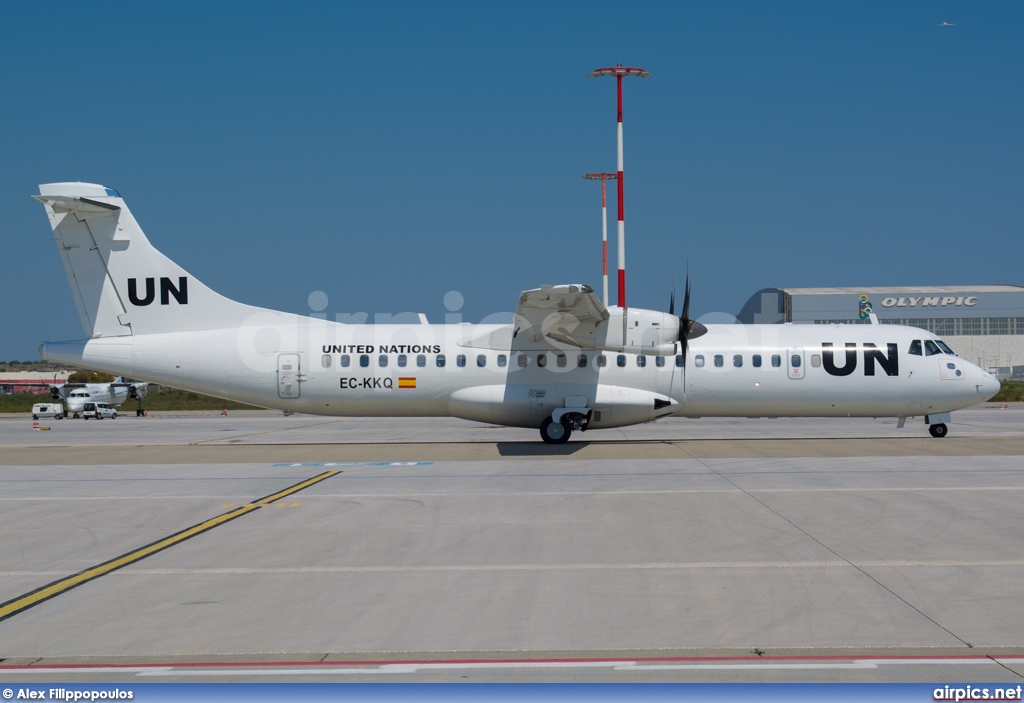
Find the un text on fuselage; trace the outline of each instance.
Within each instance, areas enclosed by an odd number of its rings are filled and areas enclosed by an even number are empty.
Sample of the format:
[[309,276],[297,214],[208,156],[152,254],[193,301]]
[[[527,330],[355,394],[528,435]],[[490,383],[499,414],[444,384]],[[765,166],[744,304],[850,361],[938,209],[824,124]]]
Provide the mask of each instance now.
[[[886,355],[873,343],[862,343],[863,375],[868,376],[876,376],[876,363],[887,376],[899,376],[898,344],[892,343],[886,343]],[[845,343],[844,364],[838,367],[836,363],[834,344],[825,341],[822,345],[822,365],[826,372],[833,376],[848,376],[855,372],[858,366],[857,343]]]

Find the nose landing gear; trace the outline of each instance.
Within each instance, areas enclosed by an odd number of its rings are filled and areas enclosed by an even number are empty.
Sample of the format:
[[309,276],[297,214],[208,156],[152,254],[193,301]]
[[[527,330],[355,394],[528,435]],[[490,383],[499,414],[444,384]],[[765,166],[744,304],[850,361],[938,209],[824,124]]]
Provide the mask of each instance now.
[[932,437],[938,438],[945,437],[948,433],[947,422],[951,422],[951,416],[949,412],[927,414],[924,419],[925,423],[929,425],[929,431]]

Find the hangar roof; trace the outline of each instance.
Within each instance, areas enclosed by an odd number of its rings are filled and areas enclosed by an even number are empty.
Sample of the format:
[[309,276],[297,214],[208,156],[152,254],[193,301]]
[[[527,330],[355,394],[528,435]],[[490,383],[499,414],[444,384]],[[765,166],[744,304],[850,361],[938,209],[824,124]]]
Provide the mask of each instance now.
[[996,285],[964,286],[927,286],[865,287],[861,288],[847,287],[813,288],[779,288],[784,292],[790,295],[836,295],[853,294],[896,295],[978,293],[1017,293],[1024,292],[1024,286],[1004,284]]

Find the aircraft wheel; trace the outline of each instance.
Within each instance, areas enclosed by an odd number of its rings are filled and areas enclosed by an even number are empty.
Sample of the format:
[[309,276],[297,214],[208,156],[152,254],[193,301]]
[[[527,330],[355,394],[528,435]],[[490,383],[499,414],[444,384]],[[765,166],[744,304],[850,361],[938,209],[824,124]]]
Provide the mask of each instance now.
[[948,429],[946,425],[942,423],[929,426],[929,431],[932,437],[940,438],[946,436],[948,432]]
[[564,422],[553,422],[550,417],[546,417],[542,423],[540,430],[541,437],[545,443],[552,444],[561,444],[567,442],[572,432],[571,428]]

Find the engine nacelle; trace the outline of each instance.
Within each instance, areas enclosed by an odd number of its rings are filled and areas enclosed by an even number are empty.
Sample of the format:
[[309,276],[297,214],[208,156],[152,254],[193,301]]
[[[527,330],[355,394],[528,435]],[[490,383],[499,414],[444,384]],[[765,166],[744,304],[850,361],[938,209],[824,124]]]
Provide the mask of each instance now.
[[676,353],[680,321],[675,315],[651,310],[613,307],[608,309],[608,319],[600,321],[579,321],[570,314],[553,313],[543,321],[542,333],[547,342],[567,350],[578,348],[616,352],[668,356]]
[[651,310],[614,307],[609,309],[610,318],[597,328],[600,349],[611,351],[666,356],[674,354],[679,336],[679,319],[674,315],[663,312]]

